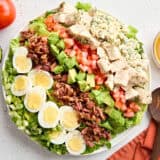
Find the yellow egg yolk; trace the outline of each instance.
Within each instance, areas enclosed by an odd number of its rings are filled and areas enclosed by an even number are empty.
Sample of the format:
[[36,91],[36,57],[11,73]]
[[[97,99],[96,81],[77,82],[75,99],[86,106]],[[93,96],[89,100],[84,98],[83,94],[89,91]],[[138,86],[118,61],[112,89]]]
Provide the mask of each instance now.
[[75,152],[76,152],[80,151],[83,147],[83,142],[78,136],[74,136],[68,141],[68,145],[71,150]]
[[63,120],[62,120],[64,127],[69,128],[73,128],[77,126],[78,124],[78,117],[76,111],[65,111],[63,115]]
[[39,72],[35,74],[34,81],[35,85],[42,86],[42,87],[46,87],[47,88],[49,86],[50,82],[50,80],[48,76],[41,72]]
[[17,91],[25,90],[27,86],[27,82],[26,78],[22,77],[19,77],[15,80],[14,85],[14,89]]
[[44,121],[45,122],[49,124],[51,124],[56,121],[58,114],[58,112],[56,108],[51,107],[47,107],[44,111],[43,115]]
[[58,138],[58,137],[61,133],[61,131],[52,131],[54,132],[50,133],[50,139],[54,139]]
[[42,103],[42,98],[40,94],[33,92],[34,93],[30,93],[27,98],[28,107],[31,109],[36,110],[34,109],[39,109]]
[[29,64],[28,58],[24,55],[19,55],[21,56],[17,56],[15,59],[15,63],[16,65],[20,70],[24,70],[28,68]]

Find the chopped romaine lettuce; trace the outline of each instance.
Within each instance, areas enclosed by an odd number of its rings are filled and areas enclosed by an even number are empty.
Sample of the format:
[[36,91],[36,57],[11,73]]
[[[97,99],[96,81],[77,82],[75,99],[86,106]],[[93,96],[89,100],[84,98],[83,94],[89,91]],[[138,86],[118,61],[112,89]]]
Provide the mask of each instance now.
[[136,36],[138,32],[138,31],[135,27],[131,26],[128,26],[128,31],[130,32],[127,33],[127,37],[130,38],[136,38]]
[[93,152],[99,149],[100,147],[105,146],[108,148],[111,148],[111,144],[108,140],[104,139],[102,139],[92,147],[88,147],[87,145],[85,152],[82,154],[88,154]]
[[91,92],[91,96],[94,100],[95,99],[96,102],[100,105],[105,104],[111,107],[114,107],[114,101],[110,94],[108,90],[104,89],[99,89],[101,90],[92,90]]
[[50,32],[48,31],[46,26],[44,22],[44,18],[43,17],[39,17],[41,18],[38,18],[30,22],[29,29],[33,30],[34,31],[40,35],[42,36],[46,36],[50,35]]
[[2,60],[2,48],[0,46],[0,63]]
[[12,39],[10,42],[10,50],[11,54],[9,55],[12,55],[14,51],[18,46],[19,48],[20,43],[19,45],[19,38],[14,38],[16,39]]
[[105,111],[105,113],[109,116],[111,125],[112,126],[115,128],[116,125],[116,127],[119,126],[124,126],[125,122],[125,118],[123,117],[122,112],[119,111],[112,107],[107,107]]
[[83,10],[87,12],[88,11],[92,8],[91,4],[89,3],[77,2],[76,7],[78,10]]
[[102,123],[101,122],[100,126],[105,128],[110,131],[114,130],[113,129],[109,122],[107,121],[106,121]]

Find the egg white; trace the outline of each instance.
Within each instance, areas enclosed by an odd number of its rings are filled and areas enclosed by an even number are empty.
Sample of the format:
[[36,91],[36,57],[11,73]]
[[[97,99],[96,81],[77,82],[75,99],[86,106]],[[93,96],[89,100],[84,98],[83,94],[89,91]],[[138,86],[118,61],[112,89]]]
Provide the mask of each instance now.
[[[28,75],[31,81],[33,86],[40,86],[47,90],[51,88],[53,85],[53,79],[50,73],[49,72],[38,69],[33,69]],[[45,85],[47,84],[42,84],[42,80],[41,80],[37,80],[39,82],[36,82],[36,77],[36,76],[40,75],[40,74],[44,76],[46,78],[44,79],[43,80],[44,81],[46,81],[44,83],[47,81],[45,80],[49,81],[48,85],[47,86]]]
[[[25,98],[24,99],[24,104],[27,110],[33,113],[37,112],[42,108],[45,103],[46,99],[46,95],[45,91],[42,87],[36,86],[38,87],[34,87],[29,90],[26,94]],[[31,94],[35,94],[34,93],[38,95],[40,98],[41,102],[39,106],[35,109],[29,107],[28,104],[28,99]]]
[[[38,121],[41,127],[46,128],[53,128],[57,126],[60,118],[60,112],[58,106],[53,102],[49,101],[47,102],[46,102],[39,112],[38,115]],[[44,117],[44,113],[47,108],[51,108],[50,107],[56,110],[57,112],[56,118],[54,122],[51,123],[45,122]]]
[[[50,137],[50,139],[51,143],[56,144],[63,144],[66,140],[66,136],[67,134],[65,129],[63,129],[59,132],[61,133],[55,138]],[[53,130],[53,132],[54,132],[54,131]]]
[[[84,140],[82,135],[81,135],[80,131],[76,130],[75,130],[71,132],[70,132],[67,134],[65,144],[68,152],[73,155],[78,155],[82,154],[85,150],[86,148],[86,144]],[[76,151],[72,149],[73,145],[71,148],[70,143],[70,141],[74,139],[75,137],[79,140],[82,146],[80,149],[81,150]]]
[[[30,91],[32,84],[31,86],[31,82],[27,76],[23,75],[20,75],[16,76],[13,83],[12,82],[11,90],[12,94],[16,96],[22,96],[26,94],[29,89]],[[17,84],[19,81],[20,79],[20,82],[22,78],[24,80],[26,84],[25,83],[24,89],[17,89],[16,90],[15,85],[20,85],[22,84]]]
[[[79,127],[80,123],[79,125],[78,121],[74,123],[78,123],[76,124],[74,124],[76,125],[72,127],[68,127],[64,125],[66,124],[63,124],[67,122],[64,122],[64,118],[68,113],[66,112],[71,112],[75,113],[76,111],[70,106],[62,106],[60,109],[60,118],[61,116],[60,122],[61,126],[68,131],[72,131]],[[70,121],[69,119],[68,122],[73,120],[73,117],[70,117]]]
[[[19,73],[27,73],[31,70],[32,66],[32,61],[31,59],[27,57],[28,51],[26,47],[18,47],[17,49],[16,47],[13,57],[13,66],[17,71]],[[23,56],[24,58],[24,63],[21,65],[23,66],[21,66],[16,63],[16,59],[21,57]],[[22,68],[25,66],[27,68]]]

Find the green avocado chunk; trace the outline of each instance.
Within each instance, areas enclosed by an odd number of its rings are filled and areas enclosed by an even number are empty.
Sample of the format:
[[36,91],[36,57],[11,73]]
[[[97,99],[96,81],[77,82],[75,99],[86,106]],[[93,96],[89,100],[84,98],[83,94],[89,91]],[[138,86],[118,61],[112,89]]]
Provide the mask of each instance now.
[[68,78],[67,82],[70,84],[72,84],[76,82],[76,78],[77,74],[76,70],[73,68],[74,69],[70,69],[68,73],[70,74],[68,74]]
[[57,56],[58,62],[61,64],[59,65],[64,65],[64,64],[67,60],[68,58],[64,51],[60,52],[61,53]]
[[87,74],[87,80],[86,78],[87,83],[91,86],[89,87],[95,87],[95,76],[92,74]]
[[52,72],[56,73],[54,74],[59,74],[63,72],[64,71],[64,67],[60,65],[59,65],[55,67]]
[[48,42],[51,46],[51,44],[57,45],[55,44],[59,41],[59,37],[58,33],[54,32],[50,33],[50,34],[48,38]]
[[53,44],[51,44],[50,47],[51,52],[56,58],[59,54],[59,49]]
[[69,57],[64,60],[65,66],[69,69],[70,69],[77,65],[77,62],[75,57],[70,57],[72,58]]
[[85,80],[86,76],[86,73],[85,72],[81,72],[81,71],[77,74],[76,78],[78,82],[79,81]]
[[59,40],[61,41],[58,41],[56,45],[59,49],[64,50],[65,48],[65,44],[63,40]]
[[90,86],[88,85],[87,81],[83,80],[82,81],[78,81],[79,86],[81,91],[84,92],[89,91],[90,90]]

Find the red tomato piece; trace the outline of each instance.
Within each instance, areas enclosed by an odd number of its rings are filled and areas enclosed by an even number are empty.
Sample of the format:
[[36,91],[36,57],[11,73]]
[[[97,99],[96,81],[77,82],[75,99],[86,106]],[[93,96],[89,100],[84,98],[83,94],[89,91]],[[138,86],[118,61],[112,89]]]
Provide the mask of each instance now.
[[134,113],[135,111],[135,113],[139,111],[141,110],[139,109],[141,109],[139,105],[138,106],[135,102],[131,102],[129,105],[129,108],[133,110]]
[[124,113],[124,117],[130,118],[134,117],[135,114],[134,113],[131,109],[128,108],[126,112]]
[[13,22],[16,16],[16,10],[12,0],[1,0],[0,3],[0,29],[1,29],[8,26],[9,25]]
[[79,66],[82,71],[84,72],[88,71],[88,66],[85,66],[81,64]]
[[115,106],[122,111],[126,111],[127,109],[127,108],[126,104],[121,101],[115,101]]
[[66,48],[72,48],[74,44],[74,40],[71,38],[65,38],[64,40]]

